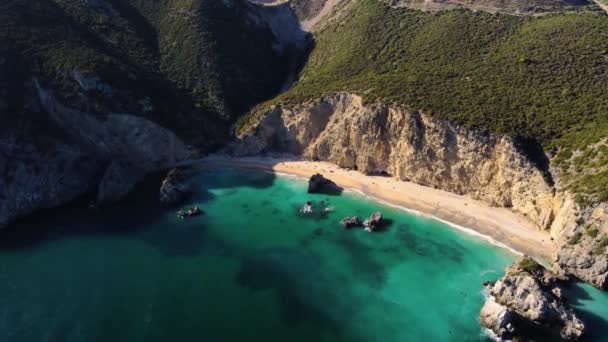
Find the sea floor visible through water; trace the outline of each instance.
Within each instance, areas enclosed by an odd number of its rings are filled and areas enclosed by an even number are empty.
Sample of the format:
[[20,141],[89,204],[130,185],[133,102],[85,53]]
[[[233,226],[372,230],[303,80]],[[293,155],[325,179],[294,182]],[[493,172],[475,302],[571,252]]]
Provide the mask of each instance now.
[[[481,282],[496,280],[517,256],[477,236],[464,233],[436,220],[388,206],[348,191],[336,196],[307,194],[305,180],[265,172],[219,169],[203,171],[194,178],[195,194],[184,207],[199,205],[206,214],[183,221],[175,215],[177,208],[162,208],[156,203],[157,190],[133,196],[121,205],[101,211],[64,209],[22,222],[0,237],[0,341],[382,341],[488,341],[488,337],[479,324],[478,314],[484,300]],[[586,285],[576,285],[570,290],[578,299],[573,303],[593,326],[589,340],[602,341],[601,331],[608,331],[608,296]],[[339,221],[345,216],[367,217],[375,211],[382,211],[388,223],[386,231],[370,234],[362,229],[343,230]],[[317,210],[313,215],[302,215],[297,210],[310,199]],[[326,214],[320,208],[332,208]]]

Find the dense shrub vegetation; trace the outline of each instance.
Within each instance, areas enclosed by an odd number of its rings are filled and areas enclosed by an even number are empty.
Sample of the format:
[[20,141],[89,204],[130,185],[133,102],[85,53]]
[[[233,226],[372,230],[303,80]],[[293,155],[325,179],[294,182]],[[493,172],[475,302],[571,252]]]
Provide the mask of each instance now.
[[[608,17],[600,12],[561,13],[534,17],[527,17],[460,10],[425,12],[389,7],[375,0],[359,0],[341,19],[326,26],[316,37],[316,46],[296,86],[273,102],[295,103],[339,91],[349,91],[363,96],[367,102],[378,101],[403,106],[410,110],[420,110],[439,118],[476,129],[536,142],[552,153],[559,151],[564,176],[573,189],[587,195],[588,199],[608,199],[608,171],[587,174],[570,172],[570,161],[564,154],[583,149],[608,135]],[[256,120],[254,115],[241,121],[241,129],[245,129]],[[597,163],[606,164],[606,154],[602,154]]]
[[[23,88],[23,84],[33,77],[69,107],[95,113],[124,112],[143,115],[141,101],[149,101],[154,110],[144,114],[165,126],[190,137],[204,136],[210,120],[227,125],[255,104],[276,95],[282,86],[290,62],[272,47],[277,43],[269,28],[251,19],[251,5],[245,0],[220,1],[212,0],[117,0],[92,1],[70,0],[20,0],[0,3],[0,45],[16,56],[15,64],[21,67],[21,76],[0,81],[11,89]],[[92,91],[84,91],[76,80],[75,73],[84,77],[94,77],[112,88],[112,96]],[[20,120],[25,116],[13,105],[11,112],[0,112],[0,119],[12,115]]]

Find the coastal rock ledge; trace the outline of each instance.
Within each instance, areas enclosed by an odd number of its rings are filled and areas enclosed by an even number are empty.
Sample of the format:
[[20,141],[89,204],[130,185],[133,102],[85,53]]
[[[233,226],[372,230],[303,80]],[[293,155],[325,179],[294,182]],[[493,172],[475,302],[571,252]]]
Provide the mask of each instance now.
[[558,329],[562,338],[573,341],[577,341],[584,335],[585,325],[581,320],[567,304],[562,296],[561,283],[565,280],[558,277],[529,257],[524,257],[506,269],[506,274],[494,284],[487,284],[488,297],[480,313],[480,321],[487,328],[491,330],[501,339],[526,340],[527,333],[539,326],[551,330]]
[[171,169],[161,184],[159,199],[162,204],[168,206],[180,204],[186,200],[191,195],[192,191],[190,184],[187,182],[187,178],[189,178],[192,171],[176,169]]

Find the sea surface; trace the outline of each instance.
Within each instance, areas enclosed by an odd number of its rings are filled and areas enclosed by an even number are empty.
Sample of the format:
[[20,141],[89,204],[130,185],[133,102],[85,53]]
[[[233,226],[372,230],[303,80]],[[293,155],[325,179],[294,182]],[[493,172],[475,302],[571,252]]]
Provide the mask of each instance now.
[[[306,194],[306,181],[297,178],[253,171],[216,170],[201,172],[194,180],[197,192],[184,207],[199,205],[206,215],[186,220],[179,219],[175,213],[178,208],[164,209],[156,203],[157,189],[144,191],[115,207],[102,211],[69,208],[40,215],[0,235],[0,341],[147,341],[489,341],[478,321],[478,313],[483,303],[482,281],[498,279],[506,266],[516,259],[516,255],[479,237],[465,233],[436,220],[382,204],[348,191],[336,196]],[[588,286],[577,285],[570,290],[579,298],[574,302],[585,317],[593,322],[592,341],[603,341],[599,333],[608,326],[608,296]],[[339,221],[345,216],[367,217],[375,211],[382,211],[388,223],[385,232],[369,233],[361,229],[343,230]],[[318,211],[311,215],[298,214],[298,209],[309,199]],[[332,208],[331,212],[323,213],[322,208]]]

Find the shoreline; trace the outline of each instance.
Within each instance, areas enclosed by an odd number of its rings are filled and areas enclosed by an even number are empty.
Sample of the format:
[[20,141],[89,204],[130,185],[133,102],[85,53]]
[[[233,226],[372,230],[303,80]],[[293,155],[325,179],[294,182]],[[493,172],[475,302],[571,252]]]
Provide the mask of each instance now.
[[368,176],[353,170],[342,169],[335,165],[327,162],[318,162],[289,158],[251,157],[234,157],[214,156],[201,159],[191,165],[199,169],[230,168],[260,170],[300,177],[308,179],[313,173],[320,173],[348,191],[352,191],[386,205],[398,208],[413,214],[430,217],[461,231],[485,240],[490,243],[516,254],[527,254],[544,263],[550,263],[555,247],[548,232],[542,231],[520,214],[505,208],[492,207],[482,202],[463,195],[459,195],[386,176]]

